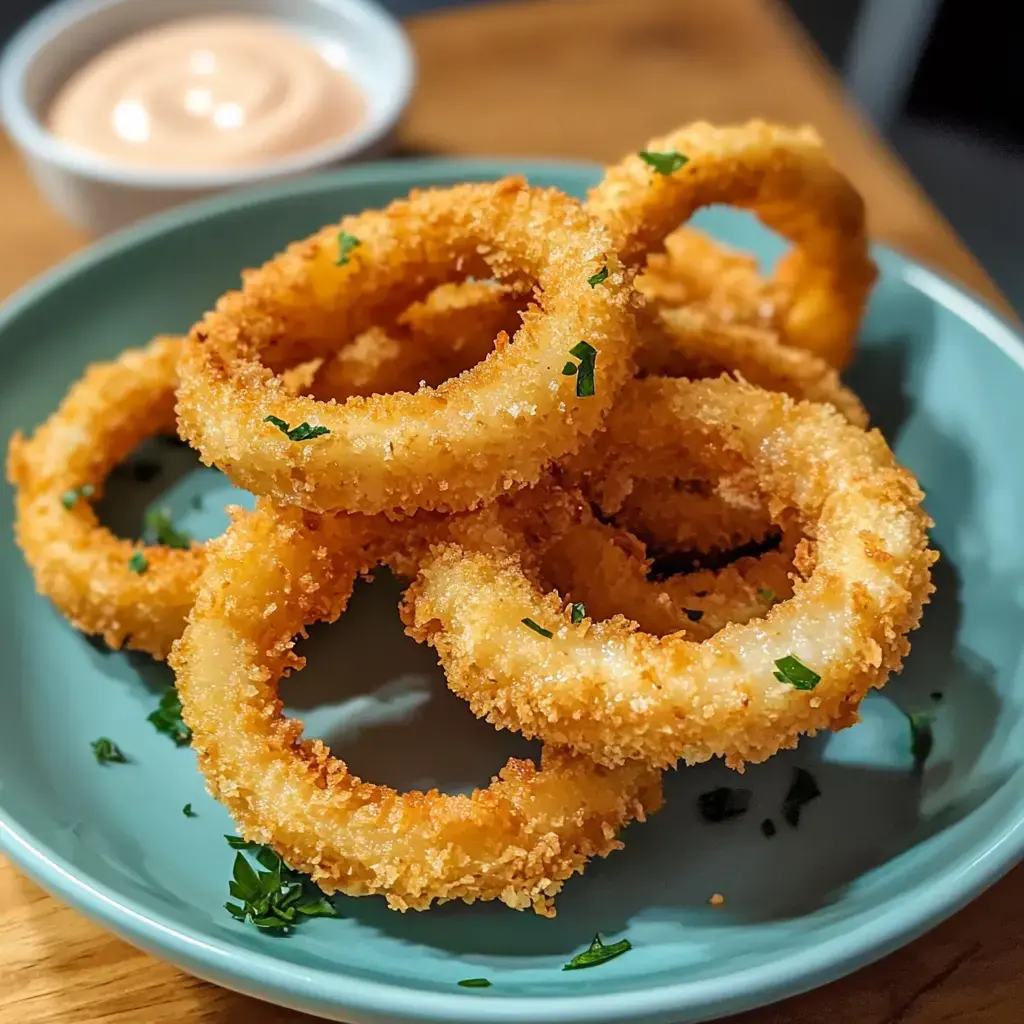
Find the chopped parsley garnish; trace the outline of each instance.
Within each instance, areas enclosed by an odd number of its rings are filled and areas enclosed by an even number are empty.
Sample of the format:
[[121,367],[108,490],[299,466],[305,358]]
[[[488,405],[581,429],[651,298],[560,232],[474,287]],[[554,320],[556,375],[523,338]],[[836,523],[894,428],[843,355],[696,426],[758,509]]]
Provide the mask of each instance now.
[[600,271],[588,278],[588,283],[592,288],[604,282],[610,274],[606,265]]
[[776,827],[772,819],[768,818],[762,821],[760,827],[763,837],[770,838],[775,836],[777,831]]
[[236,850],[244,850],[256,853],[263,848],[263,844],[250,841],[238,836],[224,834],[224,837],[230,847]]
[[182,810],[183,815],[187,818],[197,817],[197,815],[194,811],[191,803],[187,803]]
[[458,986],[468,988],[483,988],[490,987],[492,984],[489,979],[483,978],[470,978],[466,979],[463,979],[457,982]]
[[350,256],[354,249],[361,245],[360,239],[342,230],[338,235],[338,245],[339,251],[336,266],[342,266],[347,265],[350,261]]
[[934,738],[932,728],[933,719],[931,714],[927,712],[917,712],[907,714],[910,733],[910,747],[914,762],[915,768],[920,769],[927,760],[931,753],[934,745]]
[[795,768],[793,780],[784,798],[782,806],[782,817],[793,829],[798,827],[803,807],[821,796],[821,792],[814,778],[811,773],[801,768]]
[[579,364],[575,366],[570,362],[566,363],[562,370],[563,375],[570,376],[576,374],[576,397],[592,397],[595,393],[595,370],[597,354],[597,349],[585,341],[580,341],[570,350],[570,354],[579,360]]
[[658,173],[665,175],[670,175],[679,170],[689,162],[689,158],[675,151],[661,152],[642,151],[637,155]]
[[527,617],[522,619],[521,622],[529,628],[540,635],[548,639],[552,638],[554,634],[550,631],[541,626],[532,619]]
[[[243,852],[237,852],[234,863],[232,880],[229,884],[230,895],[241,903],[225,902],[225,909],[237,920],[244,922],[249,919],[258,929],[277,930],[287,933],[304,918],[319,916],[338,916],[335,908],[309,878],[288,868],[277,854],[269,847],[242,842],[246,844],[239,848],[251,853],[263,871],[257,871],[248,861]],[[230,841],[237,837],[226,837]]]
[[148,569],[148,562],[142,551],[136,551],[132,556],[128,564],[129,570],[133,573],[141,575]]
[[769,604],[774,604],[776,601],[776,594],[771,588],[759,588],[757,591],[758,598]]
[[562,969],[564,971],[581,969],[599,965],[608,961],[632,949],[631,943],[625,939],[612,944],[604,944],[597,933],[587,950],[572,958]]
[[304,421],[292,429],[286,421],[272,415],[265,417],[264,422],[270,423],[276,427],[292,441],[303,441],[313,439],[330,433],[329,428],[322,426],[313,426]]
[[586,616],[585,605],[581,602],[571,604],[570,617],[571,624],[581,624]]
[[698,809],[701,816],[707,823],[719,823],[739,817],[748,812],[752,794],[750,790],[730,787],[720,787],[702,794],[698,798]]
[[808,691],[815,689],[821,679],[820,675],[809,668],[791,654],[775,661],[776,669],[774,673],[775,678],[794,687],[794,689]]
[[144,531],[154,543],[177,549],[187,550],[191,548],[192,539],[190,535],[175,528],[169,510],[165,508],[157,508],[148,510],[144,518]]
[[85,484],[82,487],[68,490],[61,496],[61,501],[65,509],[70,510],[80,498],[91,499],[96,491],[92,484]]
[[111,764],[121,764],[128,763],[128,759],[114,742],[104,736],[90,743],[90,745],[97,762],[102,765]]
[[167,735],[180,747],[190,742],[192,734],[191,729],[183,722],[181,716],[182,706],[174,685],[166,689],[161,697],[158,709],[150,714],[147,719],[158,731]]
[[691,622],[700,622],[704,615],[704,611],[700,610],[684,608],[683,610]]

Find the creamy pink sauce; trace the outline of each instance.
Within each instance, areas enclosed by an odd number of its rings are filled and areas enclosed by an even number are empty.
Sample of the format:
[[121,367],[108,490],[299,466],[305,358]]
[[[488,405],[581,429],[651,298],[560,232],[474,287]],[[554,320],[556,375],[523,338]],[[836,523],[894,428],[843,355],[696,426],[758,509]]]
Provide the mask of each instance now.
[[55,137],[114,162],[162,169],[200,170],[243,168],[301,153],[351,132],[365,118],[365,96],[347,75],[327,62],[312,44],[280,22],[249,15],[221,15],[172,21],[123,40],[93,58],[70,77],[53,101],[46,123]]

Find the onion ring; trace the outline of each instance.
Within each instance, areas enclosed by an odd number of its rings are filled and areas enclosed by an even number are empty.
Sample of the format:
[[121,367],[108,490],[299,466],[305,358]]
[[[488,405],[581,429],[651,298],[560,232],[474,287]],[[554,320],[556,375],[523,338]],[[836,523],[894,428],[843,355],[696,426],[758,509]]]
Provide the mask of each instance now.
[[[318,370],[310,393],[317,399],[342,401],[352,396],[416,390],[421,385],[434,387],[483,360],[494,345],[493,339],[514,333],[520,320],[521,293],[485,282],[469,282],[438,287],[424,302],[413,305],[390,329],[374,328],[359,337]],[[779,343],[775,331],[725,323],[689,307],[640,312],[640,341],[637,360],[640,375],[700,378],[731,372],[762,388],[781,391],[795,398],[831,403],[854,423],[867,425],[867,414],[856,395],[841,384],[837,372],[826,361],[809,352]]]
[[[518,553],[532,582],[545,591],[553,586],[568,603],[582,602],[589,617],[596,621],[620,616],[636,623],[642,631],[658,635],[681,633],[694,640],[706,639],[731,621],[743,622],[766,613],[774,602],[792,594],[790,579],[798,537],[795,531],[787,531],[785,546],[757,557],[741,557],[720,569],[682,572],[661,580],[651,579],[652,561],[643,543],[632,533],[597,517],[590,502],[574,490],[538,487],[467,517],[456,517],[444,524],[448,541],[470,548],[484,538],[490,552]],[[400,574],[415,577],[415,565]]]
[[498,899],[511,907],[553,916],[552,898],[569,876],[582,870],[588,858],[618,849],[617,828],[656,810],[661,802],[660,774],[639,762],[609,771],[568,752],[545,749],[539,771],[531,762],[511,760],[489,787],[467,796],[397,791],[357,779],[319,740],[301,740],[302,723],[283,718],[276,688],[281,675],[303,665],[293,651],[293,638],[314,620],[333,621],[344,611],[356,574],[372,563],[357,516],[317,517],[294,508],[274,511],[261,502],[254,514],[236,513],[233,525],[213,546],[188,626],[171,657],[186,722],[211,793],[228,808],[245,838],[271,845],[291,867],[308,873],[327,893],[384,894],[393,910],[426,909],[433,901]]
[[[217,465],[239,486],[317,511],[455,510],[474,507],[516,487],[535,482],[551,462],[573,451],[599,426],[622,384],[632,375],[635,335],[630,308],[633,293],[603,230],[573,201],[556,191],[528,187],[518,178],[501,182],[418,192],[382,211],[352,216],[304,241],[245,277],[242,292],[227,293],[193,330],[179,366],[178,429],[207,463]],[[466,275],[538,282],[540,307],[527,310],[512,345],[503,345],[458,378],[417,392],[351,398],[339,405],[285,395],[273,376],[273,367],[325,356],[438,285]],[[563,369],[581,341],[596,351],[592,389]],[[286,424],[311,424],[329,432],[312,440],[294,440],[265,421],[271,416]],[[350,255],[339,256],[341,238],[359,240]],[[606,267],[610,275],[599,288],[587,282]]]
[[743,480],[720,480],[713,485],[706,481],[689,477],[637,479],[614,516],[615,524],[633,533],[643,542],[671,552],[698,552],[718,555],[751,544],[765,544],[778,529],[760,495]]
[[[609,766],[640,757],[657,766],[699,762],[721,754],[736,769],[794,745],[801,734],[854,724],[861,698],[898,668],[931,590],[929,567],[936,556],[927,547],[928,518],[920,508],[921,492],[912,477],[897,465],[881,434],[854,428],[826,406],[800,402],[727,379],[691,382],[653,378],[629,384],[601,436],[575,463],[578,474],[612,512],[616,495],[628,494],[636,476],[669,476],[680,461],[699,464],[707,477],[749,468],[774,509],[793,508],[816,543],[814,571],[795,585],[793,598],[775,605],[765,618],[727,626],[704,643],[640,633],[625,619],[573,624],[560,595],[541,591],[523,572],[521,558],[451,543],[434,548],[408,592],[405,616],[415,635],[436,647],[452,688],[493,724],[571,747]],[[777,677],[790,657],[819,677],[813,689],[802,690]],[[520,636],[525,615],[554,636]]]
[[[138,543],[118,537],[99,523],[90,499],[101,497],[107,475],[141,441],[159,433],[174,432],[175,364],[182,346],[181,338],[159,337],[143,349],[128,350],[113,362],[91,365],[70,390],[57,411],[27,440],[17,431],[9,441],[7,477],[16,488],[15,537],[34,575],[36,586],[80,631],[100,635],[111,648],[129,647],[163,659],[183,629],[204,557],[201,545],[187,550]],[[133,557],[141,557],[142,571],[132,571]]]
[[[183,630],[204,559],[203,544],[193,543],[189,549],[143,544],[118,537],[99,523],[91,501],[101,499],[107,476],[139,443],[155,435],[175,432],[176,365],[185,341],[179,336],[157,336],[145,348],[128,350],[111,362],[92,364],[70,389],[56,412],[28,440],[18,430],[9,441],[6,476],[17,489],[14,527],[16,540],[32,570],[38,592],[49,598],[77,630],[101,636],[109,647],[143,651],[162,661]],[[284,373],[281,386],[294,391],[310,383],[308,368],[299,367]]]
[[421,386],[436,387],[485,359],[500,336],[511,337],[520,326],[521,290],[488,282],[463,282],[438,286],[424,301],[413,304],[400,315],[392,329],[372,328],[328,359],[318,371],[308,393],[321,401],[343,401],[349,397],[415,390]]
[[653,318],[646,312],[640,316],[641,342],[637,355],[640,376],[685,377],[691,379],[714,377],[724,372],[734,374],[759,387],[787,394],[796,399],[831,404],[856,426],[867,426],[868,415],[856,394],[841,383],[837,371],[825,360],[809,351],[780,343],[775,332],[753,327],[720,323],[689,308],[663,309]]
[[740,324],[767,329],[775,328],[780,319],[786,298],[774,283],[761,276],[756,257],[724,245],[702,232],[687,225],[672,232],[664,239],[664,252],[650,252],[641,274],[636,279],[636,288],[650,302],[664,308],[683,307],[695,312],[699,309],[709,313],[722,324]]
[[785,342],[817,353],[839,369],[849,362],[867,298],[878,272],[869,256],[863,200],[848,180],[830,161],[812,128],[789,129],[754,121],[743,125],[719,128],[699,122],[647,143],[646,153],[681,154],[687,161],[671,173],[658,173],[636,153],[607,170],[604,179],[591,191],[585,207],[607,227],[625,265],[639,270],[649,252],[662,246],[666,237],[703,205],[724,202],[752,210],[762,222],[795,244],[777,267],[772,288],[782,295],[780,328]]

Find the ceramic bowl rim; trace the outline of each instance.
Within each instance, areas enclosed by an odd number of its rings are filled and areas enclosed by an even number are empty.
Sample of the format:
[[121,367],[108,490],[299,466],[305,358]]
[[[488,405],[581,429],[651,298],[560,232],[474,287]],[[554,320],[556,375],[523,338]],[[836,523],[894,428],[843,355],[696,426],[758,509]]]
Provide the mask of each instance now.
[[408,37],[400,22],[374,0],[316,0],[320,5],[359,20],[393,52],[397,71],[380,103],[368,96],[368,115],[364,123],[348,134],[298,154],[235,169],[173,170],[141,168],[107,161],[56,138],[45,127],[24,97],[23,84],[41,46],[64,38],[86,20],[126,0],[61,0],[42,9],[17,30],[0,53],[0,119],[17,146],[36,160],[79,178],[127,188],[202,192],[240,187],[314,170],[349,159],[373,147],[390,133],[410,101],[415,79],[415,57]]

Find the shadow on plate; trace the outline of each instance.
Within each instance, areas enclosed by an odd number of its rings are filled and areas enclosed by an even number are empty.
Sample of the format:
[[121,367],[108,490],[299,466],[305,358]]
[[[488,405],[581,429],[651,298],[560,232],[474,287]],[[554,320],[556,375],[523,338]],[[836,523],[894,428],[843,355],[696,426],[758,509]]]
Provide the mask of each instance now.
[[[176,437],[162,435],[145,440],[110,474],[104,495],[96,504],[96,512],[101,523],[119,537],[137,539],[144,536],[146,512],[153,509],[166,509],[175,528],[198,540],[206,540],[221,534],[229,522],[224,507],[231,502],[252,505],[252,496],[235,489],[219,471],[202,466],[195,451]],[[103,674],[133,686],[139,678],[157,694],[173,683],[173,674],[168,667],[139,652],[111,650],[99,636],[81,636],[92,666]]]

